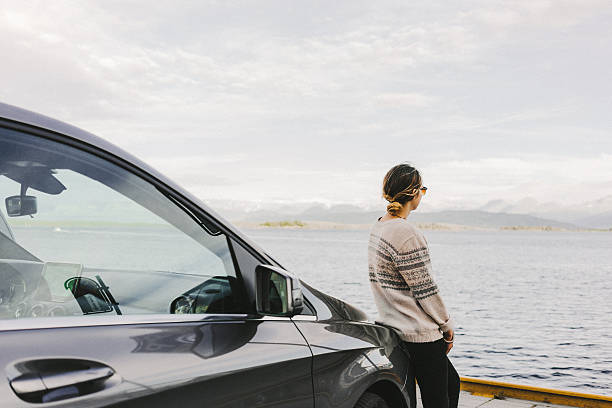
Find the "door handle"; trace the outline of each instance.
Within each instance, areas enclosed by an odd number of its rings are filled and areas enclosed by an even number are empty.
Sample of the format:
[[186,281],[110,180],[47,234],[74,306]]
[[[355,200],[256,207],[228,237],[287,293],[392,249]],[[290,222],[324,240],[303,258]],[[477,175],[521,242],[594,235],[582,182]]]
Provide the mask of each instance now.
[[89,369],[49,374],[22,376],[12,380],[11,385],[15,392],[19,394],[33,392],[40,392],[48,390],[102,380],[110,377],[114,374],[113,370],[107,367],[97,367]]
[[103,390],[120,382],[119,377],[112,368],[98,362],[72,359],[44,359],[17,363],[7,369],[11,386],[14,392],[22,399],[29,402],[50,402],[85,395]]

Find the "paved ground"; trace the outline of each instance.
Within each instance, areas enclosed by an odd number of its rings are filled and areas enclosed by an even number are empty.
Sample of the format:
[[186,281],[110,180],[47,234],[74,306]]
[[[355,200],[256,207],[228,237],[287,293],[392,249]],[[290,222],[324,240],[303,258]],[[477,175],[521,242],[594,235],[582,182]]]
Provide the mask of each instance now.
[[[516,399],[512,399],[508,398],[503,400],[473,395],[469,392],[461,391],[459,402],[459,408],[536,408],[571,408],[566,406],[556,405],[552,405],[543,403],[539,403]],[[423,408],[419,397],[418,399],[417,408]]]

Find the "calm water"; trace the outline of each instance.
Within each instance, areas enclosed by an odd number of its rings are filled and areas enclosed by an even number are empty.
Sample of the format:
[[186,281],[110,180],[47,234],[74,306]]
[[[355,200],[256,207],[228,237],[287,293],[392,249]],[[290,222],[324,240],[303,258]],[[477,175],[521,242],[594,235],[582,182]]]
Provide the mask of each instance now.
[[[457,324],[455,345],[450,356],[460,375],[508,382],[606,395],[612,395],[612,233],[572,233],[503,231],[497,232],[456,232],[424,231],[429,243],[435,276],[446,303]],[[367,276],[367,231],[329,231],[266,229],[245,231],[286,267],[317,288],[358,306],[374,320],[376,313]]]

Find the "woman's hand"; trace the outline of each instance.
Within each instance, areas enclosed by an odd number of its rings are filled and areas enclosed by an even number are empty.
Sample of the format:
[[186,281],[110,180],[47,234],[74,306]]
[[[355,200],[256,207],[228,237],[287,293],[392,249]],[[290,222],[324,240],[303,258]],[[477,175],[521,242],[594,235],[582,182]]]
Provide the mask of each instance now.
[[453,347],[454,335],[454,331],[451,329],[446,332],[443,333],[443,338],[446,344],[446,354],[448,354],[452,348]]

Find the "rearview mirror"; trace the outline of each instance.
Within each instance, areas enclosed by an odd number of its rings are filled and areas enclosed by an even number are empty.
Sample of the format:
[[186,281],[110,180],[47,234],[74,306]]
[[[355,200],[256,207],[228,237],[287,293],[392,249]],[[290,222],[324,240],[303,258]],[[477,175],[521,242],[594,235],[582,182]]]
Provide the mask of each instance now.
[[35,196],[27,196],[13,196],[7,197],[5,201],[6,205],[7,215],[10,217],[29,215],[36,214],[37,212],[37,200]]
[[299,280],[284,269],[267,265],[260,265],[256,267],[256,297],[257,313],[265,315],[291,317],[302,312],[303,307],[303,297]]

